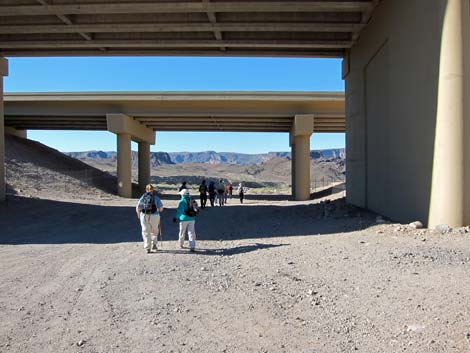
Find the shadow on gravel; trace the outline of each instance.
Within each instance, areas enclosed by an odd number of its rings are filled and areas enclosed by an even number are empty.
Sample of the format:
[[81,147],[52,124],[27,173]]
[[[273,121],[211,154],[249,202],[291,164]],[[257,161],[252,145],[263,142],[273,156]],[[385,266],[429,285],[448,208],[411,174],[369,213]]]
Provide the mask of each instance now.
[[[141,228],[133,207],[91,205],[21,197],[9,195],[6,202],[0,205],[0,244],[46,244],[85,243],[106,244],[141,241]],[[241,204],[232,204],[222,207],[209,207],[201,211],[196,222],[197,239],[210,241],[246,239],[256,239],[297,236],[310,236],[354,231],[364,229],[375,223],[375,215],[345,204],[343,199],[321,204],[295,204],[283,206],[273,205]],[[163,241],[176,241],[178,236],[178,224],[171,221],[175,213],[175,209],[166,209],[162,215]],[[225,250],[228,254],[233,253],[250,251],[250,246]]]
[[197,248],[194,252],[190,252],[188,248],[177,250],[165,250],[164,246],[160,249],[154,254],[163,253],[175,254],[190,255],[194,255],[219,256],[224,256],[235,255],[265,249],[274,248],[282,246],[287,246],[291,244],[269,244],[255,243],[257,244],[242,246],[238,246],[230,248],[216,248],[212,249],[208,248]]

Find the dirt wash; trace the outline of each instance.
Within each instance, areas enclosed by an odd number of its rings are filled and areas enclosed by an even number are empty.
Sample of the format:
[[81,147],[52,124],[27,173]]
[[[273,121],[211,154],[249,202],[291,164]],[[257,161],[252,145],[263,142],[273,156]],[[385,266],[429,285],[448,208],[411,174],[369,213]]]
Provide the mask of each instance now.
[[162,215],[164,239],[157,253],[147,254],[143,250],[139,225],[134,212],[134,200],[101,200],[98,204],[65,193],[60,201],[10,196],[0,210],[0,352],[325,352],[470,352],[470,236],[462,230],[441,234],[387,223],[377,224],[375,216],[345,205],[343,200],[327,203],[251,200],[241,205],[233,198],[227,206],[204,209],[197,221],[198,252],[192,253],[177,246],[177,226],[171,222],[177,200],[164,200],[166,209]]

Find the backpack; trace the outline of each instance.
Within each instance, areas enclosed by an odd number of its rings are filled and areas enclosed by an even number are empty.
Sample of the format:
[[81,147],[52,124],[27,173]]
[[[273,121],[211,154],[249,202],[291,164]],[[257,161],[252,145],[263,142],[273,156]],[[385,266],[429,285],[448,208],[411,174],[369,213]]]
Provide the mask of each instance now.
[[185,215],[190,217],[194,217],[198,214],[199,210],[198,209],[198,205],[196,201],[191,198],[188,199],[190,200],[185,199],[186,206],[184,212]]
[[142,204],[143,202],[143,207],[141,212],[147,214],[152,214],[156,212],[157,211],[157,207],[156,206],[153,192],[147,192],[143,195]]

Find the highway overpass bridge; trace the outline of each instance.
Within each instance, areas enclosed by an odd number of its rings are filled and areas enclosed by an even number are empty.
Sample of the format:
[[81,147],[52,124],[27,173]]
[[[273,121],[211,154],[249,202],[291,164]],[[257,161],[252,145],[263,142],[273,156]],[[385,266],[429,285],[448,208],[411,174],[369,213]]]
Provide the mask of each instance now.
[[344,94],[332,92],[143,92],[83,92],[81,93],[7,93],[4,97],[5,112],[4,116],[7,132],[26,138],[26,130],[36,129],[51,130],[107,130],[117,135],[117,159],[118,193],[124,197],[131,197],[131,139],[138,143],[139,183],[143,190],[150,179],[150,145],[155,143],[155,131],[230,131],[253,132],[282,132],[290,134],[290,143],[292,150],[292,184],[293,196],[298,200],[307,200],[310,196],[310,135],[315,132],[345,132]]
[[[0,56],[59,56],[172,55],[314,57],[343,57],[343,77],[346,83],[345,99],[347,168],[347,199],[350,203],[367,208],[399,221],[421,220],[430,226],[445,223],[456,226],[470,223],[470,139],[470,104],[468,98],[470,91],[470,4],[468,0],[368,0],[332,1],[322,0],[276,1],[174,0],[170,1],[56,0],[0,0]],[[4,197],[3,141],[0,141],[0,200]],[[8,75],[8,61],[0,58],[0,77]],[[0,136],[3,136],[4,120],[0,94]],[[4,88],[0,78],[0,93]]]

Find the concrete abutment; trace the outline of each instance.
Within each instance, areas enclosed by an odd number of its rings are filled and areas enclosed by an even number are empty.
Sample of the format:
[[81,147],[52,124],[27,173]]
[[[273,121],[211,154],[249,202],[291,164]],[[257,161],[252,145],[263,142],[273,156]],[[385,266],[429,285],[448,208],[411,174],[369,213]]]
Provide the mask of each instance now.
[[396,0],[381,2],[375,11],[372,19],[346,57],[343,66],[343,76],[346,81],[346,101],[347,199],[350,203],[367,208],[400,222],[421,220],[430,227],[443,223],[453,226],[470,224],[470,144],[467,140],[470,135],[470,110],[468,100],[470,81],[470,6],[468,0],[439,0],[432,2],[425,0]]
[[5,126],[5,134],[14,136],[22,138],[27,139],[27,130],[23,129],[16,129],[11,127]]

